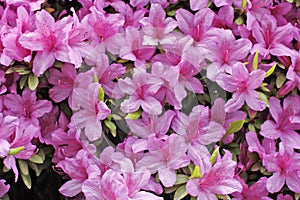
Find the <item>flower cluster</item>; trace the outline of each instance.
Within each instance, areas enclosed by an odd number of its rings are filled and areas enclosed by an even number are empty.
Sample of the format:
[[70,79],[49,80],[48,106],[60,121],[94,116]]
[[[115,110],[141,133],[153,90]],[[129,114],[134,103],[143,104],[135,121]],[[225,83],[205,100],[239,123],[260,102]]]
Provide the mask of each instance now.
[[89,200],[159,200],[172,198],[177,200],[188,198],[192,200],[237,199],[287,199],[300,198],[300,95],[300,55],[299,51],[300,29],[300,16],[299,1],[262,0],[193,0],[187,1],[169,0],[82,0],[56,3],[38,0],[2,0],[0,6],[0,165],[4,167],[0,174],[0,198],[10,195],[15,182],[21,177],[27,188],[34,187],[32,176],[54,170],[65,178],[58,191],[65,197],[83,198]]

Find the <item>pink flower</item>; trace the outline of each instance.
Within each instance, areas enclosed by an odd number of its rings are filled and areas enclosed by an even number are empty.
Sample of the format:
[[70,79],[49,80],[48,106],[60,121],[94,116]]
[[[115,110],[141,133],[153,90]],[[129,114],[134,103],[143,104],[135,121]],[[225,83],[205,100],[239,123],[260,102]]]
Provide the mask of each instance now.
[[159,138],[165,135],[169,129],[170,126],[173,118],[175,114],[172,110],[167,110],[164,114],[160,116],[156,115],[150,115],[144,112],[142,114],[142,119],[132,120],[126,120],[127,123],[131,131],[131,132],[140,137],[145,138],[149,137],[154,135]]
[[289,34],[293,31],[293,28],[290,23],[287,24],[283,26],[277,27],[277,23],[275,18],[271,15],[263,15],[259,21],[259,22],[254,23],[252,27],[252,32],[253,36],[257,41],[259,43],[254,44],[254,45],[251,51],[252,54],[258,51],[261,56],[265,57],[270,58],[270,54],[278,56],[288,56],[292,55],[292,51],[289,47],[285,46],[287,45],[291,42],[293,38],[293,34]]
[[205,43],[208,50],[207,58],[212,62],[207,69],[207,77],[213,81],[215,81],[219,74],[225,72],[231,73],[233,71],[232,68],[233,65],[246,58],[252,46],[250,40],[243,38],[236,40],[231,30],[218,29],[216,28],[210,31],[211,38]]
[[207,32],[210,28],[212,24],[214,18],[214,14],[211,10],[207,8],[203,8],[194,15],[188,11],[184,9],[180,9],[176,11],[176,18],[178,25],[179,28],[184,34],[189,35],[197,42],[199,42],[207,37]]
[[139,29],[131,28],[127,28],[125,34],[125,43],[121,46],[120,53],[120,57],[124,59],[129,60],[135,61],[135,67],[137,67],[145,64],[146,61],[151,59],[156,49],[153,47],[142,45],[143,41],[143,36],[144,36],[143,32],[138,30]]
[[101,172],[97,165],[98,162],[95,156],[86,151],[82,150],[77,153],[77,155],[73,158],[66,158],[62,161],[57,164],[56,167],[60,168],[72,179],[68,181],[59,189],[59,192],[68,197],[72,197],[77,195],[78,194],[82,191],[84,186],[87,184],[89,179],[93,179],[100,178]]
[[140,22],[142,25],[143,30],[145,34],[143,40],[143,44],[148,45],[157,45],[158,43],[163,44],[169,42],[173,38],[169,36],[170,32],[174,30],[177,26],[177,22],[171,18],[170,17],[166,18],[166,14],[164,10],[161,5],[157,4],[151,4],[150,10],[149,17],[145,17],[140,20]]
[[184,138],[175,134],[172,134],[162,143],[160,148],[156,150],[152,150],[143,157],[137,164],[137,169],[144,167],[152,173],[158,172],[159,178],[164,186],[168,187],[172,187],[176,181],[176,174],[175,170],[186,166],[190,163],[190,159],[186,154],[187,146],[184,142]]
[[[28,122],[24,122],[17,127],[16,126],[16,131],[10,135],[7,135],[7,140],[1,139],[0,140],[1,145],[0,152],[1,157],[5,157],[3,162],[6,168],[8,169],[12,169],[15,175],[15,182],[17,181],[19,173],[16,164],[16,159],[20,159],[27,160],[31,158],[34,153],[36,146],[31,143],[31,141],[35,135],[37,135],[39,131],[39,129]],[[21,150],[21,151],[15,154],[13,154],[9,151],[12,149],[17,149],[18,148],[22,149]]]
[[[70,64],[65,64],[61,69],[61,71],[57,70],[59,69],[52,68],[48,71],[50,71],[50,75],[48,79],[48,82],[53,85],[54,85],[49,91],[50,98],[54,100],[56,102],[60,102],[72,95],[71,94],[73,89],[76,76],[76,71],[74,67]],[[69,103],[71,100],[71,98],[69,98]]]
[[231,200],[243,200],[247,199],[264,200],[270,200],[272,199],[268,197],[269,192],[267,191],[266,186],[267,179],[266,177],[262,177],[255,183],[250,186],[248,186],[242,178],[238,178],[243,187],[243,188],[242,192],[234,192],[232,195],[235,197]]
[[196,11],[197,11],[205,7],[207,7],[208,1],[209,0],[201,0],[203,1],[195,0],[190,0],[190,4],[191,10]]
[[263,164],[269,172],[273,172],[273,175],[267,180],[267,184],[266,186],[268,191],[272,193],[279,192],[285,183],[286,183],[289,189],[297,193],[300,193],[300,178],[299,173],[300,161],[300,157],[299,153],[294,152],[294,150],[288,146],[284,146],[284,144],[280,142],[279,147],[279,152],[264,156],[263,160]]
[[96,67],[93,68],[101,86],[103,87],[105,94],[106,94],[110,97],[116,97],[117,93],[116,89],[117,85],[118,84],[113,81],[117,78],[121,78],[125,71],[127,69],[120,64],[109,64],[109,60],[107,56],[108,55],[103,54],[98,56],[96,62],[95,60]]
[[36,93],[35,91],[31,92],[29,88],[27,88],[22,92],[22,97],[17,94],[7,94],[4,99],[4,104],[6,108],[6,113],[10,115],[20,117],[21,121],[29,121],[38,128],[39,126],[38,118],[43,116],[46,113],[50,112],[52,109],[52,105],[50,101],[46,100],[37,100]]
[[221,74],[217,79],[217,83],[225,90],[229,92],[233,92],[233,96],[225,105],[225,112],[233,112],[241,108],[245,101],[250,108],[256,111],[261,111],[265,109],[267,105],[263,101],[259,99],[259,94],[254,90],[261,85],[264,79],[265,72],[261,70],[256,70],[249,73],[246,67],[241,63],[236,63],[232,68],[232,75],[226,74]]
[[9,191],[10,187],[10,185],[6,185],[5,182],[5,180],[1,179],[0,182],[0,198],[1,198]]
[[94,6],[90,8],[91,13],[86,15],[82,20],[82,29],[86,31],[87,37],[91,42],[91,46],[95,47],[99,46],[101,43],[105,46],[107,50],[114,54],[119,52],[120,46],[116,40],[118,36],[115,35],[121,31],[125,21],[123,16],[120,14],[110,14],[104,15],[106,14],[98,10]]
[[300,55],[297,51],[297,53],[291,57],[292,63],[289,67],[288,69],[287,76],[286,74],[287,79],[294,81],[297,85],[298,89],[300,89]]
[[215,163],[212,167],[208,158],[204,161],[208,163],[200,169],[202,177],[198,178],[193,178],[188,181],[186,187],[187,192],[192,196],[196,196],[198,200],[209,199],[213,200],[217,200],[216,194],[220,194],[223,195],[230,194],[234,192],[241,192],[243,188],[239,181],[234,177],[234,171],[236,166],[236,162],[232,160],[232,156],[229,151],[225,151],[225,155],[221,159],[219,155]]
[[98,83],[92,83],[86,88],[82,88],[78,87],[73,90],[73,102],[75,112],[72,116],[71,121],[74,126],[80,129],[85,128],[84,131],[85,136],[91,141],[94,141],[100,138],[102,134],[102,129],[101,120],[104,120],[111,112],[107,105],[103,101],[99,101],[98,96],[100,84]]
[[[13,60],[29,62],[31,61],[31,51],[27,49],[22,47],[19,41],[20,36],[27,31],[31,31],[35,26],[33,23],[33,19],[32,15],[28,14],[27,10],[22,6],[18,7],[17,12],[18,17],[16,20],[17,24],[16,25],[18,26],[10,30],[7,34],[3,35],[2,40],[2,41],[4,48],[3,53],[11,59]],[[1,63],[5,65],[7,63]]]
[[185,138],[185,143],[189,144],[189,145],[193,146],[197,144],[204,145],[208,145],[212,143],[220,140],[225,133],[225,128],[224,130],[223,125],[213,121],[211,121],[210,116],[210,112],[209,108],[201,105],[193,107],[192,111],[188,116],[181,112],[177,112],[177,114],[172,121],[172,129],[178,134]]
[[283,103],[283,108],[280,104],[280,100],[274,97],[270,97],[270,113],[274,120],[268,120],[261,125],[261,129],[260,134],[267,138],[274,139],[280,138],[283,144],[293,148],[300,148],[299,139],[300,141],[300,135],[294,130],[300,130],[300,124],[296,122],[295,124],[292,120],[295,117],[299,117],[300,108],[297,106],[300,102],[300,98],[297,96],[291,96],[286,97]]
[[64,62],[68,62],[70,60],[68,55],[67,42],[68,38],[66,33],[61,30],[64,25],[63,20],[55,23],[54,19],[47,11],[43,10],[36,13],[36,19],[35,23],[37,28],[34,32],[29,32],[22,34],[19,40],[20,43],[23,47],[32,51],[36,51],[36,55],[33,62],[33,71],[36,76],[39,76],[45,72],[49,68],[53,65],[56,59]]
[[153,96],[159,89],[163,81],[151,75],[153,74],[146,73],[142,68],[135,68],[134,73],[132,79],[128,78],[119,80],[118,83],[120,90],[129,95],[129,99],[124,100],[121,104],[121,110],[126,113],[130,113],[134,112],[138,110],[141,105],[144,111],[150,114],[160,114],[162,111],[162,106],[158,100],[153,97]]

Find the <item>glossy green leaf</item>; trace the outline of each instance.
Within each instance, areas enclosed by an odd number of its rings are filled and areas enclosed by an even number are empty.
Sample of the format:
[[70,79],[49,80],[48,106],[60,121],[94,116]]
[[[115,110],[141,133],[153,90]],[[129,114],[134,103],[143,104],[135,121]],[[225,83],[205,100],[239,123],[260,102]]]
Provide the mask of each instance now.
[[190,175],[190,179],[195,178],[201,178],[202,176],[200,166],[195,166],[194,170],[191,176]]
[[33,170],[34,170],[37,177],[39,177],[42,171],[43,170],[39,167],[40,166],[32,162],[28,162],[29,167]]
[[21,89],[23,89],[25,85],[26,84],[28,79],[28,75],[24,75],[23,77],[22,75],[19,81],[20,90]]
[[188,195],[187,191],[186,190],[186,185],[183,185],[179,187],[176,191],[174,195],[174,200],[180,200],[184,198],[184,197]]
[[242,10],[243,12],[247,4],[247,0],[242,0],[242,3],[241,8],[242,6]]
[[132,113],[127,114],[125,118],[126,119],[136,120],[137,119],[141,116],[142,111],[140,110],[137,111]]
[[277,76],[276,81],[276,86],[277,88],[281,88],[283,84],[284,84],[286,80],[286,76],[283,74],[281,74]]
[[269,77],[274,71],[277,65],[277,63],[276,63],[266,72],[265,77],[265,78]]
[[236,120],[238,121],[231,122],[227,130],[225,135],[227,136],[233,133],[235,133],[239,131],[243,127],[245,120]]
[[259,94],[259,99],[264,101],[266,103],[267,107],[270,107],[270,104],[267,96],[263,93],[262,92],[258,92]]
[[189,180],[189,176],[188,176],[184,174],[177,174],[176,177],[176,181],[174,185],[184,184],[185,183]]
[[22,147],[12,148],[9,150],[9,155],[15,155],[19,153],[26,148],[24,146],[20,146]]
[[32,89],[32,91],[36,89],[39,83],[39,81],[38,77],[31,73],[28,78],[28,85],[30,89],[31,91]]
[[116,127],[115,123],[111,122],[113,121],[105,120],[104,122],[106,126],[107,127],[108,127],[113,137],[116,137]]
[[98,87],[98,100],[100,101],[104,101],[104,94],[105,96],[104,89],[102,87]]
[[253,61],[253,62],[252,66],[253,70],[257,70],[258,68],[258,52],[257,50],[254,56]]
[[217,156],[219,152],[219,147],[217,147],[214,151],[211,156],[210,161],[212,165],[215,163]]
[[23,181],[25,185],[28,189],[31,189],[32,185],[31,178],[29,174],[27,175],[22,174],[24,173],[20,173]]
[[26,161],[19,159],[18,158],[18,162],[21,173],[25,174],[23,175],[28,175],[29,174],[29,170],[27,161]]
[[38,164],[42,164],[44,161],[44,159],[40,156],[38,154],[34,154],[29,160],[34,163]]

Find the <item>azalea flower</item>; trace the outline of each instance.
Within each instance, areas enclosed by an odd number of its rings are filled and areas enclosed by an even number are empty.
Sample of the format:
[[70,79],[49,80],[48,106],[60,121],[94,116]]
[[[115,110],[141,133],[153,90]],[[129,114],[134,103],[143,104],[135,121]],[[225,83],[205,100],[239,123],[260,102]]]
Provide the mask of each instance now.
[[147,113],[143,112],[142,115],[142,119],[132,120],[126,120],[127,123],[132,133],[143,138],[146,138],[152,135],[154,135],[157,137],[161,137],[165,135],[169,129],[170,126],[173,118],[175,114],[173,111],[169,110],[160,116],[156,115],[150,115]]
[[120,90],[129,95],[129,99],[124,100],[121,104],[121,110],[126,113],[130,113],[134,112],[138,110],[141,105],[144,111],[150,114],[160,114],[162,111],[162,106],[158,100],[153,97],[153,96],[159,89],[163,81],[159,79],[150,74],[145,72],[142,68],[136,68],[133,75],[132,79],[128,78],[118,80],[118,83]]
[[202,40],[206,37],[207,37],[207,32],[210,28],[212,24],[214,18],[214,14],[211,10],[207,8],[203,8],[194,15],[188,11],[184,9],[178,9],[176,12],[176,17],[175,15],[178,25],[179,29],[183,31],[185,35],[190,35],[196,42],[200,42]]
[[172,134],[161,144],[161,148],[151,151],[144,156],[137,164],[137,168],[145,167],[147,169],[152,173],[158,172],[159,178],[164,186],[168,187],[172,187],[176,181],[176,175],[175,170],[187,166],[190,162],[189,157],[185,153],[187,149],[187,145],[184,142],[184,138],[176,134]]
[[4,99],[4,104],[6,108],[6,114],[14,116],[19,117],[22,122],[24,121],[28,121],[30,122],[37,127],[39,127],[39,125],[38,118],[51,111],[52,109],[52,104],[50,101],[46,100],[37,100],[36,93],[36,91],[32,91],[28,88],[27,88],[22,92],[22,97],[17,94],[7,94]]
[[261,70],[256,70],[249,73],[246,67],[241,63],[236,63],[232,68],[232,75],[226,74],[221,74],[217,79],[217,83],[225,90],[229,92],[234,92],[232,97],[225,105],[225,112],[233,112],[241,108],[245,101],[250,108],[257,111],[261,111],[265,109],[267,105],[263,101],[259,99],[259,94],[254,90],[261,85],[264,79],[265,72]]
[[144,36],[143,32],[142,32],[135,28],[127,28],[125,34],[125,44],[123,44],[120,50],[120,57],[127,60],[131,60],[134,61],[135,67],[142,66],[144,65],[146,61],[151,59],[156,50],[154,47],[142,45],[143,41],[143,36]]
[[150,8],[149,17],[145,17],[140,20],[141,25],[142,23],[142,28],[145,34],[143,38],[143,44],[146,45],[158,45],[158,43],[163,44],[169,42],[173,39],[175,40],[176,39],[170,36],[170,32],[174,30],[177,26],[177,22],[171,18],[170,17],[166,18],[166,14],[164,10],[161,5],[157,4],[152,4]]
[[33,73],[37,76],[39,76],[45,72],[49,68],[53,65],[56,59],[67,63],[70,59],[68,55],[67,42],[68,38],[66,33],[60,30],[65,25],[63,21],[55,22],[54,18],[47,11],[43,10],[36,13],[36,19],[35,24],[37,29],[33,32],[29,32],[22,34],[20,38],[19,37],[19,42],[23,47],[32,51],[36,51],[36,55],[33,62]]
[[[12,169],[15,175],[15,183],[18,179],[18,177],[19,173],[16,164],[16,159],[21,159],[26,160],[30,159],[35,152],[36,146],[31,143],[31,141],[34,137],[34,136],[38,134],[39,130],[39,129],[28,122],[22,122],[24,123],[20,124],[16,127],[16,131],[12,133],[7,133],[6,137],[7,139],[6,140],[1,138],[0,139],[1,146],[0,151],[1,158],[2,157],[4,157],[3,163],[7,169]],[[17,153],[12,153],[10,150],[15,148],[16,152]]]
[[9,191],[10,187],[10,186],[8,183],[6,186],[5,181],[6,180],[1,179],[0,182],[0,198],[1,198]]
[[225,151],[225,155],[221,159],[219,155],[213,166],[212,166],[208,158],[203,162],[207,162],[206,166],[201,168],[200,171],[201,174],[200,177],[196,177],[188,180],[186,187],[187,192],[192,196],[197,197],[198,200],[206,199],[217,200],[216,194],[227,195],[225,194],[230,194],[234,192],[241,192],[243,188],[241,184],[234,176],[234,171],[236,166],[236,162],[232,160],[232,156],[229,151]]
[[269,172],[273,172],[273,175],[269,178],[268,178],[266,186],[268,191],[271,193],[279,192],[285,183],[286,183],[290,190],[295,191],[293,192],[300,193],[300,178],[299,173],[300,159],[300,155],[297,153],[290,147],[281,143],[279,145],[279,152],[272,154],[264,156],[263,160],[263,164]]
[[[48,79],[48,82],[53,85],[54,85],[49,91],[50,98],[54,100],[56,102],[60,102],[72,95],[71,94],[74,86],[76,75],[76,71],[74,67],[70,64],[65,64],[61,69],[61,71],[57,70],[59,69],[52,68],[48,71],[50,71],[50,75]],[[69,98],[69,103],[71,100],[71,98]]]
[[57,164],[56,167],[60,168],[72,179],[63,184],[59,190],[62,194],[68,197],[73,197],[80,193],[83,189],[84,185],[89,184],[88,180],[90,179],[99,178],[101,174],[100,170],[97,166],[97,159],[93,155],[86,151],[82,150],[80,150],[76,155],[74,158],[66,158]]
[[289,33],[293,31],[293,26],[289,23],[285,25],[277,27],[276,19],[270,15],[263,15],[259,22],[254,23],[252,27],[252,33],[253,37],[257,40],[257,42],[250,51],[253,55],[257,50],[259,54],[266,58],[270,58],[270,54],[278,56],[289,56],[293,54],[291,49],[287,45],[293,40],[293,36]]
[[210,32],[211,38],[205,43],[208,51],[207,57],[212,63],[208,66],[207,71],[207,76],[210,80],[214,81],[217,79],[218,75],[225,72],[230,73],[233,71],[232,66],[238,63],[247,56],[252,46],[250,40],[243,38],[236,40],[231,30],[216,29],[212,29]]
[[292,121],[294,117],[299,117],[299,109],[297,105],[300,103],[300,100],[298,96],[288,96],[283,103],[283,108],[280,104],[280,100],[274,97],[270,97],[270,114],[274,120],[268,120],[261,125],[261,129],[260,134],[267,138],[274,139],[280,138],[283,144],[293,148],[300,148],[299,140],[300,136],[295,130],[299,130],[300,126],[299,122],[295,123]]
[[267,179],[266,177],[262,177],[255,183],[250,186],[248,186],[242,178],[238,178],[243,187],[243,188],[242,192],[234,192],[232,195],[235,197],[231,200],[241,200],[248,199],[267,200],[271,200],[270,196],[269,198],[268,196],[269,192],[267,191],[266,186]]
[[286,75],[287,79],[291,80],[296,84],[297,84],[298,89],[300,89],[300,57],[299,53],[294,53],[296,54],[291,57],[292,62],[293,63],[289,66],[288,71]]
[[101,120],[104,120],[112,112],[103,101],[99,101],[98,97],[100,84],[98,83],[92,83],[86,88],[76,87],[73,91],[73,107],[75,112],[72,116],[71,121],[74,126],[80,129],[84,128],[84,134],[88,139],[90,141],[94,141],[100,138],[102,134],[102,129]]
[[106,94],[111,97],[115,97],[116,98],[118,96],[117,83],[114,82],[115,79],[121,78],[124,73],[125,73],[126,68],[124,67],[120,64],[109,64],[109,60],[107,56],[108,55],[103,54],[98,56],[96,62],[95,60],[95,65],[96,65],[93,69],[93,70],[99,81],[99,82],[103,88],[105,93]]

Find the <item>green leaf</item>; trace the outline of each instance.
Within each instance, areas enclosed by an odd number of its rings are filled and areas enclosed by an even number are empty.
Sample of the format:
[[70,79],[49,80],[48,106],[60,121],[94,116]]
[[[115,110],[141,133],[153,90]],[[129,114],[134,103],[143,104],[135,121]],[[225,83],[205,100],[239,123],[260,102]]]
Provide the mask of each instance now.
[[266,103],[267,107],[270,107],[270,104],[267,96],[263,93],[262,92],[258,92],[259,94],[259,99],[264,101]]
[[42,157],[37,154],[34,154],[29,160],[34,163],[39,164],[43,164],[44,160]]
[[15,68],[11,67],[10,68],[6,70],[5,74],[10,74],[16,71],[13,69]]
[[248,127],[249,131],[254,131],[255,133],[256,130],[254,125],[252,124],[248,124]]
[[277,76],[276,81],[276,86],[277,88],[281,88],[284,83],[286,80],[286,76],[283,74],[279,74],[281,75]]
[[20,146],[22,147],[12,148],[9,150],[9,155],[15,155],[19,153],[26,148],[24,146]]
[[217,147],[214,151],[211,156],[210,161],[212,165],[215,163],[217,156],[219,152],[219,147]]
[[142,111],[140,110],[137,111],[132,113],[127,114],[125,118],[126,119],[136,120],[137,119],[141,116]]
[[172,17],[175,16],[176,12],[176,10],[170,10],[172,11],[168,11],[167,14],[167,15]]
[[242,18],[244,17],[239,16],[241,17],[237,17],[235,21],[235,22],[237,25],[241,25],[245,23],[244,19]]
[[31,73],[28,78],[28,85],[30,89],[31,91],[32,89],[32,91],[36,89],[39,83],[39,81],[38,77]]
[[190,199],[191,200],[197,200],[197,197],[195,197],[191,196]]
[[25,85],[26,84],[28,79],[28,75],[24,75],[23,77],[22,75],[19,81],[20,90],[21,89],[23,89]]
[[242,3],[241,8],[242,6],[242,10],[243,12],[247,4],[247,0],[242,0]]
[[188,167],[189,170],[191,174],[192,174],[195,168],[196,167],[192,164],[189,164]]
[[92,82],[99,83],[99,81],[98,77],[96,73],[94,73],[93,80],[94,81]]
[[166,194],[170,194],[176,191],[180,186],[181,185],[175,185],[172,187],[168,187],[164,188],[164,193]]
[[253,70],[257,70],[258,68],[258,52],[257,50],[254,56],[253,61],[253,62],[252,66]]
[[119,115],[115,114],[111,114],[111,117],[115,120],[122,120],[122,119]]
[[23,175],[28,175],[29,173],[28,165],[27,161],[26,161],[19,159],[18,158],[18,162],[21,173],[25,174]]
[[4,195],[1,200],[10,200],[10,198],[8,194],[8,193]]
[[189,176],[188,176],[184,174],[176,174],[176,181],[174,185],[184,184],[185,183],[189,180]]
[[274,71],[277,65],[277,63],[276,63],[266,72],[265,77],[265,78],[269,77]]
[[98,100],[100,101],[104,101],[104,97],[105,93],[104,94],[104,89],[100,86],[98,89]]
[[191,176],[190,175],[190,179],[195,178],[201,178],[202,176],[200,168],[200,166],[195,166],[194,170]]
[[40,173],[41,175],[42,170],[38,165],[32,162],[28,162],[28,164],[31,169],[35,171],[36,176],[39,177]]
[[116,127],[115,123],[111,122],[113,121],[105,120],[104,122],[106,126],[107,127],[108,127],[113,137],[116,137]]
[[125,63],[129,61],[124,59],[120,59],[116,62],[121,63]]
[[29,175],[25,175],[21,173],[20,172],[23,181],[27,188],[30,189],[31,189],[32,184],[30,175],[28,174]]
[[186,185],[183,185],[179,187],[176,191],[174,195],[174,200],[180,200],[184,198],[184,197],[188,195],[187,191],[186,190]]
[[236,120],[238,121],[231,122],[227,130],[225,135],[227,136],[233,133],[235,133],[239,131],[243,127],[245,120]]

